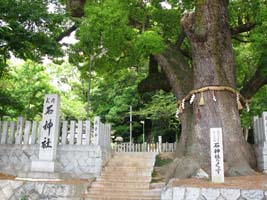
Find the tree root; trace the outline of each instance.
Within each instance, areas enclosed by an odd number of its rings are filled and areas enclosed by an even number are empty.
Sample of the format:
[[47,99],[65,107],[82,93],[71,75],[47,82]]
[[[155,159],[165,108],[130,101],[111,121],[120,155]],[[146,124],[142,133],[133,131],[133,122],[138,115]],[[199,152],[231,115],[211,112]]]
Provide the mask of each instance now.
[[[197,172],[201,169],[203,170],[211,177],[210,173],[211,175],[210,169],[207,168],[207,163],[204,164],[200,163],[195,159],[191,157],[182,157],[174,159],[172,163],[170,163],[164,166],[160,169],[160,173],[163,177],[166,183],[171,179],[173,178],[182,179],[192,178],[196,176]],[[233,163],[230,165],[226,163],[225,164],[225,176],[239,176],[252,175],[256,173],[249,165],[250,164],[238,163]]]

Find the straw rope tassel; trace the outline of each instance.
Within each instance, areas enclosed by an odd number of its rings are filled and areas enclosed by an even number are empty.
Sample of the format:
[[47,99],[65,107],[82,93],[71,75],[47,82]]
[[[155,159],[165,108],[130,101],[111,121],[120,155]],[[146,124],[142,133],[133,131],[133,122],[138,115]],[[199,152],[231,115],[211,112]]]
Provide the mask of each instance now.
[[201,106],[205,105],[204,97],[204,93],[202,92],[201,91],[201,96],[199,102],[200,107]]
[[179,112],[179,114],[183,113],[182,105],[180,104],[178,108]]
[[247,100],[234,88],[227,86],[206,86],[204,87],[190,91],[181,101],[177,101],[178,110],[177,111],[178,114],[182,113],[185,108],[185,102],[188,101],[189,101],[190,104],[192,104],[195,98],[195,94],[200,93],[200,97],[198,105],[201,106],[205,105],[204,94],[204,92],[211,91],[212,91],[212,99],[215,103],[217,100],[215,95],[215,91],[226,91],[236,94],[236,98],[237,106],[239,110],[243,109],[243,106],[241,102],[242,101],[246,107],[246,108],[249,113],[249,104],[248,106],[249,100]]
[[243,108],[243,107],[240,101],[239,94],[237,92],[237,104],[238,110],[242,110]]

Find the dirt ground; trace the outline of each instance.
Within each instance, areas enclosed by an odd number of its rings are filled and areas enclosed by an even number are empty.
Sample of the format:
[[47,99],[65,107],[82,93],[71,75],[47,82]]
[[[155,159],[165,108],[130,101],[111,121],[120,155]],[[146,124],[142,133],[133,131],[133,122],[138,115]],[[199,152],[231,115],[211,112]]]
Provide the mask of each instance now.
[[[177,179],[173,179],[170,184],[170,185],[175,186],[198,187],[211,188],[230,188],[251,189],[260,189],[267,190],[267,174],[259,173],[255,174],[257,175],[248,176],[230,177],[225,177],[225,182],[223,183],[212,183],[211,180],[199,179],[192,178],[188,179],[180,179],[182,180]],[[161,153],[160,156],[163,159],[173,159],[174,157],[174,153]],[[157,181],[154,182],[163,181],[165,180],[163,179],[159,172],[157,172],[157,176],[153,178]]]
[[[173,180],[171,183],[172,186],[177,186],[194,187],[215,188],[230,188],[251,189],[260,189],[267,190],[267,174],[263,174],[259,173],[256,175],[250,176],[230,177],[225,177],[225,183],[212,183],[210,180],[196,179]],[[78,179],[76,180],[72,180],[58,181],[52,183],[65,184],[79,184],[87,182],[89,180],[82,179]],[[15,178],[14,176],[2,174],[0,172],[0,180],[14,180]]]
[[15,176],[8,175],[0,173],[0,180],[14,180],[15,178]]
[[225,182],[223,183],[213,183],[209,180],[197,179],[191,179],[177,180],[173,180],[171,184],[173,186],[180,186],[195,187],[214,188],[231,188],[250,189],[258,189],[267,190],[267,174],[263,174],[259,173],[259,174],[251,176],[230,177],[225,177]]
[[[39,182],[44,182],[58,184],[81,184],[91,182],[94,180],[92,179],[71,179],[69,180],[65,180],[49,181],[41,181]],[[15,180],[16,177],[11,175],[8,175],[0,173],[0,180]],[[19,180],[24,181],[23,179],[19,179]],[[29,181],[33,181],[35,180],[31,180]]]

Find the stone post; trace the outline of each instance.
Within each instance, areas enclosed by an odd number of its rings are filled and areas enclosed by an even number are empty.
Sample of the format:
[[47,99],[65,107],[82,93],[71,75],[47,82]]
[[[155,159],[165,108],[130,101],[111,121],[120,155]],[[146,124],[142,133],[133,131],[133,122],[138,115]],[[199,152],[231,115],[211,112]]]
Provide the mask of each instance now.
[[163,151],[162,150],[162,136],[158,136],[158,140],[159,148],[159,152]]
[[43,110],[43,114],[41,132],[40,143],[39,154],[39,158],[37,161],[33,161],[31,167],[31,171],[44,172],[55,172],[56,164],[55,159],[56,161],[56,155],[58,139],[59,125],[59,115],[60,99],[59,95],[55,94],[47,94],[45,96]]
[[264,137],[263,136],[264,142],[267,142],[267,112],[263,112],[262,114],[263,126],[263,135]]
[[257,122],[259,118],[257,117],[259,116],[254,116],[253,119],[253,130],[254,140],[254,144],[258,145],[256,144],[258,144],[259,136]]
[[15,140],[15,144],[22,144],[22,139],[23,133],[24,123],[25,121],[23,117],[18,117],[17,124],[16,135]]
[[98,116],[97,115],[94,119],[94,135],[93,144],[96,145],[100,145],[99,138],[100,140],[100,134],[99,136],[100,132],[100,117]]
[[211,128],[210,131],[210,140],[211,158],[211,174],[212,182],[219,183],[223,183],[224,181],[224,171],[223,152],[222,131],[222,128]]

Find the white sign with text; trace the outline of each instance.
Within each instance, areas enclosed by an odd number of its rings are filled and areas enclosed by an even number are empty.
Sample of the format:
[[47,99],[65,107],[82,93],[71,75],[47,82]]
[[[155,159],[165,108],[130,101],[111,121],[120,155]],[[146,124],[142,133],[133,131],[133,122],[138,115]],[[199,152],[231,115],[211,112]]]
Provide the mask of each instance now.
[[211,158],[211,174],[212,182],[221,183],[225,182],[224,181],[224,171],[223,152],[223,147],[222,132],[222,128],[210,128],[210,140]]
[[47,94],[45,96],[43,110],[43,114],[41,130],[40,146],[39,157],[40,160],[46,160],[51,161],[56,159],[56,150],[58,138],[59,124],[59,108],[60,102],[59,95],[55,94]]
[[42,118],[41,131],[40,142],[39,155],[39,159],[35,161],[33,161],[31,167],[31,171],[46,172],[55,172],[56,164],[56,155],[58,139],[59,125],[59,116],[60,98],[58,94],[47,94],[44,99],[43,114]]

